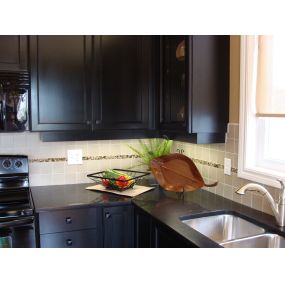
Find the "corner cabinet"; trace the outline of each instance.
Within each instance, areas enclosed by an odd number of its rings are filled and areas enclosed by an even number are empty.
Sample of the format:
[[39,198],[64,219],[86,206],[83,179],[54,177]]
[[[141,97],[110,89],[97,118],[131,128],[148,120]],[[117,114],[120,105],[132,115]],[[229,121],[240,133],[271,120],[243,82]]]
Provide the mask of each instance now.
[[30,106],[31,115],[30,118],[31,131],[59,131],[82,130],[91,130],[91,110],[90,87],[88,76],[91,58],[91,36],[30,36],[29,40],[30,50],[31,95]]
[[224,142],[226,129],[228,121],[229,83],[229,36],[161,36],[161,45],[160,112],[160,118],[159,129],[161,135],[166,135],[170,138],[198,143],[211,143]]
[[28,48],[27,43],[27,36],[7,35],[1,35],[0,38],[0,71],[20,71],[27,70],[28,66],[27,60],[28,56],[27,52]]
[[174,231],[139,208],[139,207],[135,206],[135,247],[138,248],[184,248],[195,247],[194,245]]

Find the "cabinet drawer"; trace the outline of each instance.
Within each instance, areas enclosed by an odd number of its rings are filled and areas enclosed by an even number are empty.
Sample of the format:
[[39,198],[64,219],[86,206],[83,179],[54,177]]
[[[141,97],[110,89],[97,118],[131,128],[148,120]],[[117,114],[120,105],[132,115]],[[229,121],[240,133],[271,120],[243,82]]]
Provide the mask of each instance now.
[[97,230],[95,229],[88,229],[90,230],[85,230],[68,232],[60,233],[48,234],[40,235],[40,238],[41,248],[69,248],[67,247],[75,248],[91,248],[98,247],[97,236]]
[[69,231],[85,229],[93,228],[97,227],[98,216],[96,208],[88,208],[84,209],[65,210],[45,212],[39,213],[39,222],[40,234],[52,233]]

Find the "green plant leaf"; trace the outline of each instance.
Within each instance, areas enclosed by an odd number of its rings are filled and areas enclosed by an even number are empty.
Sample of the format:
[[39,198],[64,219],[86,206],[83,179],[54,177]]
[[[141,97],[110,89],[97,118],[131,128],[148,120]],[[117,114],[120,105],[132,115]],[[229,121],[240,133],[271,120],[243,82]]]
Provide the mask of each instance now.
[[146,165],[150,168],[150,164],[153,159],[160,156],[169,154],[170,153],[173,142],[174,141],[167,139],[169,138],[160,139],[154,138],[156,139],[150,139],[146,142],[139,140],[139,144],[140,148],[139,150],[129,145],[127,146],[131,149],[137,154],[138,154],[143,161],[141,165]]

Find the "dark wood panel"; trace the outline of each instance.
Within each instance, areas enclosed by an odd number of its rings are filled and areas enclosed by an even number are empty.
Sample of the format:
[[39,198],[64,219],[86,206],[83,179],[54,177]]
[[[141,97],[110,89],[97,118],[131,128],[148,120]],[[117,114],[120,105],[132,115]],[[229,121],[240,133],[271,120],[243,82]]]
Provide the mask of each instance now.
[[111,248],[127,248],[134,247],[134,211],[133,206],[119,206],[117,207],[108,207],[104,208],[103,214],[104,224],[104,247]]
[[66,130],[82,130],[91,128],[91,121],[90,86],[88,76],[91,52],[91,37],[83,36],[32,36],[30,40],[31,74],[32,87],[31,91],[31,104],[32,130],[43,131]]
[[[94,120],[96,129],[145,129],[149,128],[150,122],[149,115],[150,107],[150,100],[153,92],[151,78],[152,61],[153,37],[149,36],[98,36],[94,38],[93,49],[94,59],[97,64],[94,68],[93,78],[95,78],[93,86],[94,102]],[[99,84],[95,85],[99,80]]]
[[88,229],[90,230],[72,231],[70,232],[56,233],[40,235],[40,247],[43,248],[95,248],[100,246],[98,243],[98,238],[97,240],[98,233],[96,229]]
[[145,214],[136,207],[135,208],[135,247],[138,248],[151,248],[152,246],[152,224],[151,217],[146,214]]
[[0,70],[11,71],[27,70],[27,36],[7,35],[6,36],[2,35],[0,37]]
[[39,212],[39,230],[40,234],[69,231],[84,229],[92,228],[96,228],[98,225],[98,220],[99,216],[97,208],[88,208],[84,209],[66,210],[55,211]]
[[72,131],[68,132],[67,131],[63,132],[44,132],[40,133],[40,137],[42,141],[62,141],[95,140],[99,140],[120,139],[124,139],[147,138],[154,138],[159,136],[158,130],[130,130],[124,129],[114,130],[110,131],[108,128],[107,130],[98,130],[91,132]]
[[211,133],[226,132],[226,128],[228,120],[229,100],[229,36],[193,36],[193,67],[192,74],[193,78],[192,83],[193,92],[192,97],[192,132],[197,133]]

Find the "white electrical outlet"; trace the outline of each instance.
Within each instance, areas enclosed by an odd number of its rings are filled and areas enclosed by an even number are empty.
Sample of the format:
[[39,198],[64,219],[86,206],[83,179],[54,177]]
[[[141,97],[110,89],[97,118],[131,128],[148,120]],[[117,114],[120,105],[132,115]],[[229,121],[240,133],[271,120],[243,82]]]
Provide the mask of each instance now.
[[230,176],[231,174],[231,159],[225,158],[224,159],[224,174],[225,174]]
[[68,165],[82,164],[82,149],[75,149],[73,150],[67,150]]

